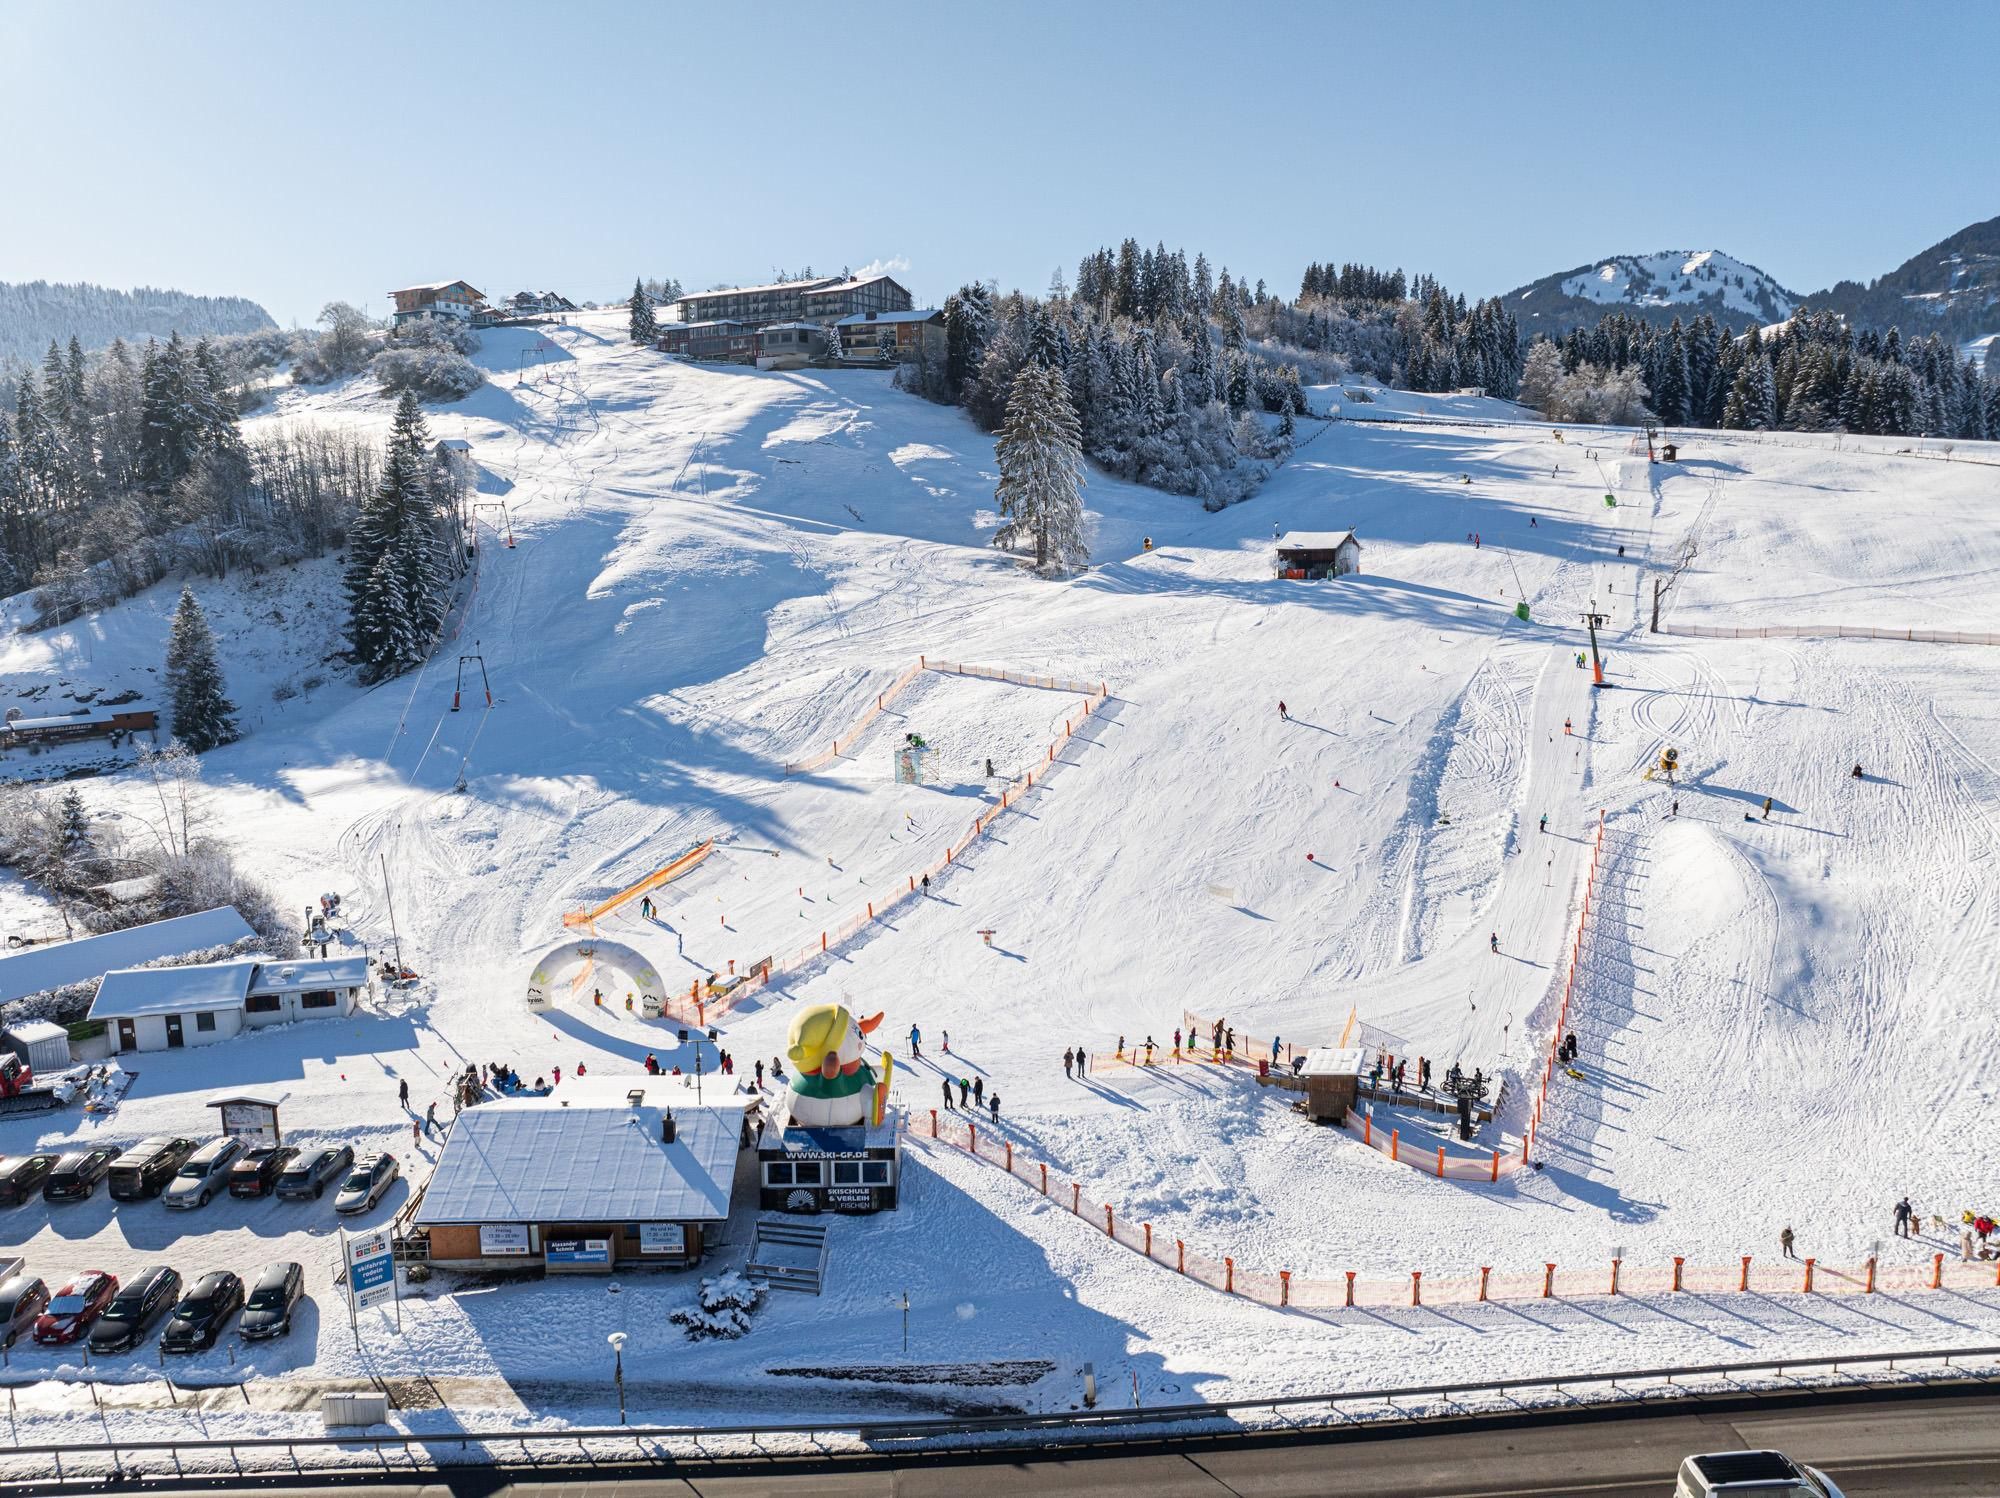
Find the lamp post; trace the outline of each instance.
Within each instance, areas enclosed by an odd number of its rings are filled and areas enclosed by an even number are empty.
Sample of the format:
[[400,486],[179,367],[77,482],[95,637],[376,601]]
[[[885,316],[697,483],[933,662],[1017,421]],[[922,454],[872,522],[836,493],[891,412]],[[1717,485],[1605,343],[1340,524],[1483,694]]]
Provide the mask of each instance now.
[[621,1331],[611,1333],[606,1337],[614,1352],[614,1379],[617,1390],[619,1410],[619,1419],[621,1426],[626,1424],[627,1420],[622,1368],[622,1350],[627,1340],[627,1334]]

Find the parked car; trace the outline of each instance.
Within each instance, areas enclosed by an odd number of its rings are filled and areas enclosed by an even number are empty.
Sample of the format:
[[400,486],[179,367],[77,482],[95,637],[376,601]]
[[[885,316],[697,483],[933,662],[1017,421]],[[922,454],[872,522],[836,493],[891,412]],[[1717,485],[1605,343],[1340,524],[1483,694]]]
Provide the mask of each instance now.
[[371,1210],[399,1175],[399,1163],[395,1155],[386,1152],[363,1157],[355,1163],[336,1197],[335,1210],[343,1215]]
[[250,1198],[259,1197],[271,1192],[284,1170],[292,1163],[299,1151],[289,1146],[259,1146],[240,1157],[230,1169],[228,1189],[233,1196]]
[[127,1150],[113,1161],[108,1174],[111,1195],[116,1200],[133,1201],[158,1196],[196,1149],[195,1140],[163,1135],[148,1138]]
[[350,1145],[312,1147],[303,1150],[278,1179],[275,1194],[282,1199],[316,1199],[322,1196],[327,1186],[341,1178],[353,1164],[354,1154]]
[[70,1151],[59,1157],[43,1181],[42,1194],[46,1202],[83,1200],[92,1196],[98,1184],[105,1178],[118,1152],[105,1146]]
[[89,1348],[94,1353],[119,1353],[135,1348],[143,1342],[163,1315],[174,1305],[180,1294],[181,1278],[172,1268],[161,1265],[144,1270],[136,1277],[125,1281],[89,1332]]
[[53,1153],[38,1153],[21,1156],[10,1156],[0,1160],[0,1205],[19,1206],[38,1191],[43,1181],[60,1157]]
[[1725,1498],[1737,1494],[1753,1498],[1842,1498],[1841,1492],[1822,1471],[1799,1465],[1777,1451],[1755,1450],[1692,1455],[1682,1462],[1675,1491],[1675,1498]]
[[192,1353],[212,1348],[226,1323],[244,1303],[244,1283],[234,1272],[226,1271],[209,1271],[199,1279],[187,1296],[176,1305],[160,1341],[161,1351],[168,1353]]
[[266,1265],[259,1273],[250,1291],[244,1312],[239,1323],[239,1335],[246,1340],[259,1340],[288,1335],[292,1327],[292,1314],[303,1295],[303,1268],[298,1262],[280,1261]]
[[49,1289],[41,1278],[23,1273],[16,1273],[0,1284],[0,1348],[11,1348],[24,1331],[31,1332],[50,1301]]
[[230,1173],[244,1149],[244,1140],[236,1137],[223,1137],[208,1142],[190,1154],[163,1193],[163,1206],[175,1209],[193,1209],[206,1206],[213,1196],[230,1185]]
[[77,1275],[60,1287],[34,1325],[33,1338],[38,1344],[59,1345],[73,1343],[85,1336],[118,1291],[119,1283],[115,1276],[96,1270],[87,1270]]

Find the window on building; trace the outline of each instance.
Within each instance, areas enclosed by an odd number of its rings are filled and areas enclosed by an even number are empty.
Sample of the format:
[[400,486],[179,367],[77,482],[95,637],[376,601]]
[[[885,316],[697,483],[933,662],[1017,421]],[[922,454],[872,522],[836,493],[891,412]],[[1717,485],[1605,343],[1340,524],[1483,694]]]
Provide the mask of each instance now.
[[765,1164],[765,1184],[771,1187],[794,1185],[794,1168],[790,1162],[773,1161]]
[[245,1008],[248,1013],[256,1014],[280,1012],[280,995],[273,993],[254,993],[247,996]]
[[316,1009],[336,1007],[338,1002],[338,990],[321,990],[319,991],[309,991],[302,994],[301,1004],[304,1009]]
[[195,1017],[195,1027],[198,1032],[213,1032],[216,1028],[216,1014],[211,1011],[203,1011],[197,1013]]
[[861,1183],[870,1186],[885,1186],[889,1184],[889,1161],[868,1161],[861,1164]]
[[850,1186],[860,1184],[861,1179],[860,1162],[834,1162],[833,1167],[833,1184],[837,1186]]
[[794,1167],[796,1183],[800,1185],[821,1185],[823,1180],[821,1162],[796,1162]]

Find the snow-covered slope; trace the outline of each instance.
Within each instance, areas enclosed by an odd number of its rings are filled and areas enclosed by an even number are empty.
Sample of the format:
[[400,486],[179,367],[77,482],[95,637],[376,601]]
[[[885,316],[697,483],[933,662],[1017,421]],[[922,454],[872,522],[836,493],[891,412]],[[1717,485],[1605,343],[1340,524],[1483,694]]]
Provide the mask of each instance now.
[[1618,256],[1544,278],[1512,292],[1505,297],[1526,328],[1555,332],[1615,309],[1661,323],[1676,315],[1685,319],[1703,311],[1733,323],[1752,318],[1769,324],[1790,316],[1801,300],[1759,268],[1712,249]]
[[[485,497],[510,506],[516,550],[483,533],[477,587],[431,668],[371,691],[319,695],[209,760],[217,813],[293,906],[333,888],[378,951],[395,931],[427,985],[341,1024],[253,1034],[214,1049],[143,1057],[131,1096],[110,1120],[0,1119],[0,1148],[206,1125],[215,1087],[283,1090],[288,1136],[396,1146],[420,1181],[437,1146],[412,1146],[398,1081],[421,1110],[467,1059],[630,1074],[647,1052],[692,1065],[668,1028],[586,1002],[528,1011],[526,980],[570,909],[714,835],[720,851],[662,894],[659,918],[607,921],[675,984],[796,947],[905,882],[989,808],[999,779],[1046,754],[1074,699],[992,681],[926,677],[833,766],[788,776],[920,654],[1108,683],[1113,699],[1063,746],[1060,768],[918,900],[728,1016],[720,1040],[740,1065],[779,1054],[800,1004],[839,998],[925,1032],[927,1057],[896,1068],[898,1101],[924,1111],[956,1075],[1004,1095],[996,1135],[1200,1253],[1321,1277],[1570,1267],[1770,1256],[1785,1225],[1823,1265],[1854,1263],[1874,1239],[1900,1269],[1956,1242],[1890,1238],[1887,1207],[1906,1192],[1929,1214],[1994,1204],[1982,1145],[2000,1075],[1990,1047],[2000,818],[2000,651],[1897,643],[1650,635],[1650,588],[1690,530],[1700,553],[1670,596],[1669,624],[1991,626],[1993,447],[1904,455],[1889,440],[1696,434],[1673,466],[1630,454],[1627,435],[1514,422],[1479,398],[1319,428],[1252,502],[1225,510],[1092,478],[1093,566],[1068,582],[1038,582],[991,549],[992,441],[868,371],[772,373],[680,365],[628,344],[610,313],[550,332],[555,356],[517,379],[518,351],[488,341],[496,382],[432,424],[471,441]],[[898,1214],[835,1221],[829,1294],[783,1299],[741,1344],[687,1346],[659,1331],[686,1279],[513,1285],[433,1298],[354,1343],[326,1277],[330,1217],[218,1202],[191,1243],[152,1208],[0,1214],[33,1267],[293,1256],[314,1267],[314,1330],[254,1355],[258,1377],[434,1376],[467,1405],[602,1420],[608,1391],[578,1378],[577,1352],[624,1328],[637,1419],[851,1409],[851,1392],[769,1376],[772,1366],[902,1360],[899,1292],[910,1291],[912,1361],[1051,1357],[1060,1366],[1021,1399],[1072,1399],[1077,1362],[1151,1403],[1168,1398],[1995,1338],[2000,1293],[1846,1302],[1758,1296],[1753,1319],[1722,1298],[1282,1314],[1179,1281],[989,1165],[916,1143]],[[1102,1066],[1120,1037],[1166,1041],[1188,1008],[1298,1043],[1333,1039],[1351,1010],[1424,1056],[1508,1078],[1501,1130],[1519,1136],[1600,813],[1611,852],[1576,1010],[1582,1076],[1556,1083],[1536,1170],[1491,1184],[1432,1180],[1302,1119],[1242,1073]],[[1273,578],[1272,532],[1352,528],[1363,542],[1361,575],[1320,585]],[[356,390],[296,394],[281,415],[388,426],[386,405]],[[896,785],[889,750],[911,730],[934,745],[931,784]],[[1608,613],[1606,690],[1575,665],[1585,611]],[[456,656],[478,652],[497,700],[451,711]],[[137,814],[139,787],[97,781],[92,805]],[[1668,744],[1689,768],[1676,789],[1642,778]],[[14,1375],[55,1374],[61,1357],[17,1348]],[[877,1406],[930,1407],[920,1391],[871,1389]],[[1099,1058],[1086,1080],[1064,1074],[1069,1047]],[[20,1417],[38,1435],[79,1415]]]

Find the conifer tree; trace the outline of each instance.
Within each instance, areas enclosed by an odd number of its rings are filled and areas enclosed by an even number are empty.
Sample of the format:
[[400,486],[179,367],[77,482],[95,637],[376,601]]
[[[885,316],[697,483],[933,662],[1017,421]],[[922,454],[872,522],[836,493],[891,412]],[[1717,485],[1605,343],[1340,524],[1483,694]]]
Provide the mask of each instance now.
[[101,872],[101,859],[80,792],[72,785],[63,793],[48,824],[46,837],[37,853],[34,872],[44,884],[62,893],[76,894],[97,882]]
[[428,655],[431,639],[447,612],[449,600],[439,554],[438,509],[430,484],[429,433],[414,393],[403,392],[386,450],[380,483],[352,526],[345,586],[349,602],[351,648],[367,680],[380,680],[418,665]]
[[630,311],[629,338],[635,344],[651,344],[657,339],[658,331],[652,300],[644,288],[643,281],[635,278],[635,286],[628,303]]
[[184,585],[171,627],[165,661],[165,678],[172,704],[174,735],[197,755],[240,738],[233,703],[226,697],[212,630],[191,588]]
[[1014,379],[995,452],[1000,475],[995,497],[1006,520],[994,537],[994,545],[1010,548],[1031,537],[1035,548],[1035,569],[1045,575],[1081,566],[1088,560],[1080,495],[1082,458],[1077,420],[1061,370],[1032,362],[1021,367]]

